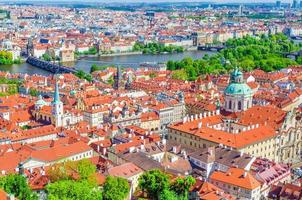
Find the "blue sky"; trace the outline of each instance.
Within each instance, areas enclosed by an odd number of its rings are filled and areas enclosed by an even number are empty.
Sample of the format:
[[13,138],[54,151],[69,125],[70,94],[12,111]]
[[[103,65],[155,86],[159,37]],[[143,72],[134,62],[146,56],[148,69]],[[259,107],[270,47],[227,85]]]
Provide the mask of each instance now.
[[[113,2],[148,2],[152,3],[157,2],[180,2],[178,1],[185,2],[197,2],[195,1],[202,2],[208,2],[229,3],[237,2],[239,3],[243,2],[242,3],[250,2],[248,3],[266,3],[264,2],[271,3],[276,1],[274,0],[56,0],[54,1],[61,2],[59,1],[66,2],[70,2],[72,1],[76,2],[80,2],[84,3],[85,1],[90,2],[107,2],[107,3],[115,1]],[[3,3],[3,1],[12,2],[12,1],[14,2],[33,1],[42,1],[49,2],[49,0],[1,0]],[[292,0],[281,0],[282,2],[287,3],[292,2]]]

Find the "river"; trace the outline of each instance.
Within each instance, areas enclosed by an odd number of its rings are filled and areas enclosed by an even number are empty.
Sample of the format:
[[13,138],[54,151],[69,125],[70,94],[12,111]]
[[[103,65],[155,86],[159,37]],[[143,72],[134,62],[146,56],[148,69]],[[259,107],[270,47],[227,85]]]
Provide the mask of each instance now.
[[[137,55],[123,55],[113,56],[91,57],[86,57],[79,60],[73,63],[66,63],[67,66],[72,66],[76,68],[84,71],[89,72],[92,64],[103,65],[121,65],[125,67],[131,67],[135,68],[139,66],[139,63],[148,62],[166,62],[169,60],[180,60],[186,57],[190,57],[193,59],[198,59],[202,58],[206,54],[215,54],[215,52],[199,51],[185,51],[187,52],[170,54],[150,55],[143,54]],[[0,68],[1,71],[8,71],[12,73],[22,73],[33,74],[48,75],[51,73],[32,66],[26,63],[21,64],[7,65],[1,65]]]

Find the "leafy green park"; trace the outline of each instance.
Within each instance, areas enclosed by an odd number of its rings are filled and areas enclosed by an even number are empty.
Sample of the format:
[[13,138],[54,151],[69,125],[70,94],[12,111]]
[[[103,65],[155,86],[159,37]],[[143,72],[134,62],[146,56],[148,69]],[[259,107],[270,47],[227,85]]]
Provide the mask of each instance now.
[[302,58],[301,56],[294,60],[286,57],[286,54],[301,50],[301,44],[295,44],[284,35],[282,34],[263,36],[258,37],[247,36],[237,39],[231,39],[226,42],[226,48],[220,51],[218,54],[210,56],[206,54],[203,58],[195,60],[188,58],[178,61],[167,61],[167,68],[174,71],[172,77],[176,79],[187,80],[195,80],[199,75],[208,74],[223,74],[229,72],[234,66],[239,67],[244,71],[250,71],[256,69],[260,69],[269,72],[281,69],[291,65],[302,64]]
[[144,54],[154,54],[167,53],[171,53],[178,52],[176,53],[183,52],[184,52],[184,48],[179,46],[174,45],[170,45],[164,46],[166,45],[155,42],[150,43],[146,44],[142,44],[138,42],[136,43],[135,43],[133,47],[133,51],[140,51]]
[[[57,200],[61,199],[68,200],[79,199],[88,200],[92,200],[96,199],[101,200],[122,200],[127,199],[130,193],[130,185],[127,179],[119,177],[107,176],[104,183],[100,186],[97,181],[96,174],[97,173],[96,166],[92,164],[90,160],[86,159],[78,161],[67,161],[53,165],[47,169],[47,177],[49,178],[49,182],[45,187],[45,191],[49,200]],[[146,196],[148,199],[159,200],[187,200],[190,187],[195,184],[195,180],[192,176],[174,178],[170,175],[156,169],[144,172],[139,178],[139,180],[137,191],[141,191],[142,195],[140,199],[144,199]],[[21,200],[35,200],[39,199],[38,193],[37,193],[30,188],[25,176],[17,174],[10,174],[0,178],[0,188],[9,194],[11,194]]]

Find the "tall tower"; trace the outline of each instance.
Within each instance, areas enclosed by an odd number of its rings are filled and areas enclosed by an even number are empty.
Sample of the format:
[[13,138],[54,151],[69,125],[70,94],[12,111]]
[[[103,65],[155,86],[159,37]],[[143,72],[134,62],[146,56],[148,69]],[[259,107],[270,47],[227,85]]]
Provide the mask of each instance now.
[[226,111],[231,112],[239,112],[244,111],[251,107],[252,107],[252,99],[253,93],[250,87],[244,82],[243,78],[243,74],[237,69],[235,69],[231,74],[230,83],[226,88],[224,92],[225,105],[224,107]]
[[53,122],[56,127],[60,127],[63,126],[63,104],[60,100],[59,92],[59,88],[58,81],[56,81],[55,87],[54,98],[51,105],[52,107],[52,113],[54,120]]
[[238,14],[238,16],[243,16],[243,5],[241,5],[243,4],[239,5]]
[[296,9],[297,7],[298,9],[298,0],[293,0],[292,8]]
[[280,9],[281,7],[281,0],[277,0],[276,3],[276,8]]
[[117,67],[117,72],[115,76],[114,77],[114,86],[113,84],[114,89],[118,89],[117,90],[121,88],[122,84],[122,74],[120,66]]

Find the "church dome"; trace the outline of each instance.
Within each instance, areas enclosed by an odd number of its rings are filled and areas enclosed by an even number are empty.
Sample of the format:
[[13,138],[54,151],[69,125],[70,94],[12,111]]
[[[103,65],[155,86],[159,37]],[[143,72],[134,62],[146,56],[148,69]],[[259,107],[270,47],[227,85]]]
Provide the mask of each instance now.
[[41,95],[39,95],[38,99],[35,103],[36,106],[42,106],[46,105],[46,103],[43,99]]
[[71,90],[70,93],[70,95],[75,95],[77,92],[75,90]]
[[236,95],[250,95],[252,94],[252,90],[251,89],[247,84],[243,83],[232,83],[230,84],[229,84],[225,90],[225,94]]
[[227,87],[224,92],[226,93],[224,94],[235,95],[250,95],[252,94],[252,90],[251,89],[243,80],[243,73],[239,70],[237,68],[231,73],[230,82],[231,82]]

